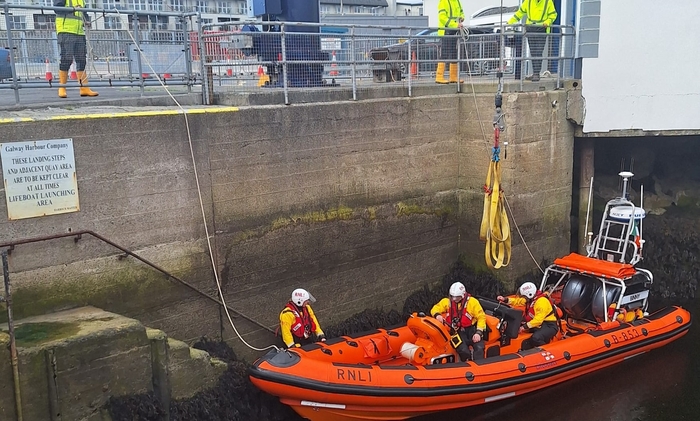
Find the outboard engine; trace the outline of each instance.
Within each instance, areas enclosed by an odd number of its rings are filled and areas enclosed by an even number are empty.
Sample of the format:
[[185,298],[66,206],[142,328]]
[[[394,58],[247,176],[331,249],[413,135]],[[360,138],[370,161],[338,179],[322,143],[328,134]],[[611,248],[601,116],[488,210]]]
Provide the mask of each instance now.
[[620,292],[620,288],[608,285],[605,291],[605,301],[604,299],[603,288],[601,284],[594,293],[592,301],[592,312],[596,321],[600,323],[605,322],[605,316],[610,305],[618,302]]
[[561,307],[569,316],[575,319],[585,319],[592,320],[592,315],[591,304],[597,285],[596,280],[588,276],[573,274],[567,282],[562,292],[561,299]]

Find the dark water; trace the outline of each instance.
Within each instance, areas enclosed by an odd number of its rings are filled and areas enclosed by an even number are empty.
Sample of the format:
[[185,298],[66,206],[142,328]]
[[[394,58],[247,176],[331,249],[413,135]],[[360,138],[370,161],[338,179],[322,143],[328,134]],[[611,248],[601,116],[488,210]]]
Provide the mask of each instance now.
[[508,420],[531,421],[563,420],[568,421],[661,421],[700,420],[700,298],[683,305],[691,311],[693,323],[688,334],[673,343],[606,369],[558,385],[542,391],[507,400],[481,406],[433,414],[412,419],[412,421],[504,421]]

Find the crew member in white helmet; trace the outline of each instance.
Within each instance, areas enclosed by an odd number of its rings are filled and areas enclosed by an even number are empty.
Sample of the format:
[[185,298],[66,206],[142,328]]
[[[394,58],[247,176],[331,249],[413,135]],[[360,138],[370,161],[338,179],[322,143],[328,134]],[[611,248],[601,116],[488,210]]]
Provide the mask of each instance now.
[[[484,345],[483,338],[486,327],[486,318],[482,307],[478,300],[468,294],[463,283],[456,282],[451,285],[449,292],[449,297],[443,299],[431,308],[430,314],[438,320],[450,326],[459,336],[461,340],[456,350],[463,362],[468,359],[479,360],[484,358]],[[471,346],[473,355],[469,352]]]
[[318,341],[326,342],[326,338],[312,309],[309,303],[317,301],[307,290],[299,288],[293,291],[290,300],[281,312],[279,316],[282,340],[287,348],[298,347]]
[[529,330],[533,331],[531,338],[524,340],[522,344],[522,350],[526,350],[549,343],[558,332],[556,309],[547,295],[538,290],[534,283],[530,282],[525,282],[520,287],[516,296],[506,297],[498,296],[497,300],[516,307],[525,307],[524,319],[524,323],[520,328],[520,333]]

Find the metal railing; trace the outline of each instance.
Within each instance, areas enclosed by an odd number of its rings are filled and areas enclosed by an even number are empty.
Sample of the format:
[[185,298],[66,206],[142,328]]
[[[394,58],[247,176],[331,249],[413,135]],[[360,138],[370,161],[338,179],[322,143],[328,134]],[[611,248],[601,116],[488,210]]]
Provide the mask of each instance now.
[[[200,75],[192,69],[191,42],[190,37],[198,32],[189,30],[198,24],[198,14],[190,12],[181,13],[146,11],[67,8],[26,5],[11,5],[6,3],[1,6],[4,14],[4,29],[0,34],[0,47],[9,50],[8,63],[0,63],[0,89],[11,89],[15,91],[15,103],[20,104],[19,90],[31,88],[55,88],[58,83],[59,59],[59,49],[56,32],[52,29],[15,29],[13,15],[29,17],[26,13],[39,12],[34,16],[74,10],[86,12],[91,18],[91,25],[105,27],[100,21],[113,17],[129,29],[110,29],[96,30],[86,29],[87,53],[86,71],[92,87],[138,87],[143,95],[144,87],[160,85],[156,75],[170,85],[184,85],[190,93]],[[152,22],[153,27],[158,28],[157,18],[173,19],[178,30],[143,30],[144,22]],[[75,68],[71,66],[70,79],[76,79]],[[76,82],[69,80],[69,85]]]
[[[76,243],[81,240],[84,235],[92,237],[121,251],[123,253],[118,255],[119,261],[130,256],[158,271],[167,277],[188,288],[199,295],[221,306],[225,305],[218,297],[211,295],[188,282],[170,273],[161,267],[128,249],[119,245],[100,235],[90,230],[81,230],[72,232],[11,241],[0,244],[3,253],[11,254],[18,245],[37,243],[64,238],[72,238]],[[236,316],[240,316],[259,327],[270,332],[275,332],[273,330],[248,316],[234,309],[227,305],[227,309]]]
[[[507,26],[508,31],[501,33],[499,26],[478,26],[462,34],[439,36],[437,28],[278,22],[257,22],[245,25],[243,30],[221,31],[221,27],[230,27],[230,22],[203,24],[199,14],[128,10],[76,9],[86,11],[93,19],[93,27],[112,27],[120,22],[129,29],[87,30],[88,52],[86,72],[93,87],[137,87],[143,96],[145,87],[161,85],[159,78],[168,85],[183,85],[190,93],[195,86],[201,86],[204,105],[214,103],[215,93],[237,93],[246,94],[275,91],[282,92],[284,104],[290,104],[290,93],[319,88],[336,89],[335,99],[359,99],[373,96],[368,92],[379,87],[399,86],[404,89],[402,95],[413,96],[415,87],[434,83],[437,65],[441,60],[443,40],[453,38],[458,46],[456,53],[460,78],[469,77],[470,82],[493,82],[499,77],[520,81],[521,87],[533,67],[528,46],[539,38],[545,45],[542,57],[542,79],[554,82],[554,87],[560,87],[562,79],[573,78],[574,28],[569,26],[553,26],[549,34],[528,32],[529,26]],[[14,89],[16,105],[20,103],[20,91],[27,88],[56,88],[59,54],[55,31],[6,29],[0,32],[0,46],[9,49],[9,76],[6,64],[0,63],[0,89]],[[13,28],[12,11],[57,11],[74,9],[6,4],[2,6],[5,12],[5,28]],[[166,24],[180,30],[160,30]],[[464,88],[461,84],[455,84],[455,92]]]
[[[508,31],[501,33],[498,26],[479,26],[455,35],[438,36],[438,28],[421,28],[361,25],[323,24],[290,22],[261,22],[262,31],[246,32],[222,32],[206,31],[217,24],[201,25],[199,35],[200,50],[210,53],[204,63],[205,83],[212,83],[204,92],[204,102],[210,104],[214,90],[244,93],[262,89],[283,89],[285,103],[289,104],[289,92],[295,88],[322,88],[345,87],[351,89],[351,99],[359,99],[363,91],[385,83],[400,84],[407,89],[407,95],[412,96],[412,87],[425,83],[434,83],[436,68],[441,59],[443,40],[451,38],[455,41],[459,76],[469,76],[472,81],[493,81],[500,76],[520,81],[522,87],[527,74],[532,73],[533,59],[529,52],[531,45],[541,44],[543,51],[541,59],[542,67],[541,76],[554,82],[560,88],[562,79],[573,78],[575,34],[572,26],[553,26],[550,33],[533,32],[531,26],[517,25],[507,26]],[[238,58],[231,59],[232,50],[238,52]],[[461,89],[460,84],[455,84],[457,92]]]

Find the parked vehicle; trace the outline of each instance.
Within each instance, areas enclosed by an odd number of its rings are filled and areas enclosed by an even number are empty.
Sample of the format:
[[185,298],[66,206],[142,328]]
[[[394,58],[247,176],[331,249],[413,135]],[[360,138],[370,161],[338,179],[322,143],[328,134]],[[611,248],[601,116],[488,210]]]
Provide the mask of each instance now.
[[0,80],[8,79],[12,79],[12,71],[10,59],[10,52],[8,49],[0,48]]
[[[373,66],[374,81],[379,82],[400,81],[410,68],[410,61],[415,51],[417,61],[424,61],[417,64],[417,72],[435,72],[441,49],[441,38],[438,34],[438,29],[426,29],[402,42],[381,47],[376,47],[370,50],[370,57],[376,61],[391,61],[391,63],[379,64]],[[466,44],[460,40],[459,44],[461,49],[460,59],[492,59],[498,57],[498,37],[492,35],[494,30],[493,26],[469,27],[469,35]],[[486,60],[468,63],[462,63],[461,71],[470,71],[475,75],[482,75],[497,67],[497,63]]]
[[499,32],[501,24],[506,25],[508,21],[514,14],[518,10],[519,6],[504,6],[503,7],[497,6],[486,7],[478,10],[471,15],[469,25],[471,27],[490,26],[494,28],[494,32]]

